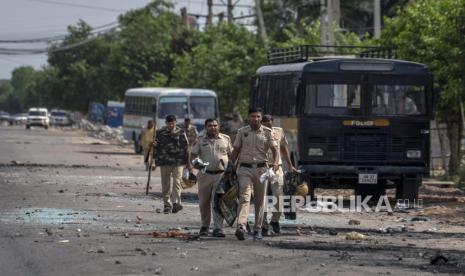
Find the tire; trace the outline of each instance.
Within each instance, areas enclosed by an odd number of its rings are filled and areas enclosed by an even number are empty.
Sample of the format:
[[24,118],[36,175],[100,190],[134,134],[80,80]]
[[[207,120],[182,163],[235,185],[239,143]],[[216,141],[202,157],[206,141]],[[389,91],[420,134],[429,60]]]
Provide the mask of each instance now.
[[416,176],[408,177],[404,175],[399,183],[396,188],[396,199],[397,201],[401,200],[405,201],[408,200],[409,204],[417,201],[418,200],[419,188],[421,185],[421,180],[422,182],[421,176]]
[[47,131],[48,127],[47,124],[46,126],[45,124],[44,129],[46,129]]
[[26,129],[30,129],[30,125],[26,125]]

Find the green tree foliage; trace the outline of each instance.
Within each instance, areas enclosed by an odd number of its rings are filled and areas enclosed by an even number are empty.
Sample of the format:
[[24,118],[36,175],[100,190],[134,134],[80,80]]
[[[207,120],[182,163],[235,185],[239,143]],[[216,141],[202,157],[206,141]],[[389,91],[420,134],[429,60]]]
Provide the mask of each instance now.
[[173,72],[174,79],[173,84],[180,87],[189,87],[213,89],[217,92],[220,99],[220,108],[223,113],[227,113],[232,112],[234,107],[238,107],[244,113],[248,106],[248,98],[250,87],[250,80],[258,67],[265,64],[265,53],[263,48],[258,42],[256,36],[244,28],[233,24],[224,24],[209,28],[203,32],[197,33],[198,45],[192,48],[191,52],[186,52],[177,58]]
[[180,17],[171,11],[172,5],[166,2],[158,0],[151,3],[142,9],[134,10],[120,16],[121,31],[117,36],[117,42],[113,50],[111,58],[111,68],[112,82],[115,84],[114,89],[118,90],[122,95],[127,88],[151,85],[164,86],[170,85],[175,56],[185,51],[189,51],[193,43],[193,33],[185,28],[182,24]]
[[398,48],[398,56],[403,59],[416,61],[427,64],[433,73],[435,83],[443,92],[438,107],[439,119],[445,122],[448,126],[451,154],[449,168],[451,174],[455,174],[460,164],[461,156],[460,144],[462,129],[460,110],[460,105],[465,99],[465,85],[463,76],[465,75],[465,41],[463,37],[465,30],[465,0],[444,0],[440,1],[430,0],[419,0],[411,3],[402,10],[398,16],[391,19],[386,19],[386,27],[382,35],[381,43],[385,45],[394,46]]
[[14,89],[10,81],[2,81],[0,84],[0,110],[7,111],[14,113],[18,112],[21,110],[20,103],[18,99],[14,93]]
[[[77,25],[68,27],[69,34],[62,43],[51,48],[48,61],[51,67],[38,77],[41,79],[41,84],[47,87],[38,87],[37,90],[45,94],[41,94],[44,98],[61,103],[60,107],[78,110],[85,111],[91,101],[96,101],[101,102],[107,99],[112,93],[108,79],[108,61],[111,49],[112,37],[110,36],[92,38],[91,35],[92,28],[82,20]],[[53,80],[52,85],[43,81],[51,77]]]

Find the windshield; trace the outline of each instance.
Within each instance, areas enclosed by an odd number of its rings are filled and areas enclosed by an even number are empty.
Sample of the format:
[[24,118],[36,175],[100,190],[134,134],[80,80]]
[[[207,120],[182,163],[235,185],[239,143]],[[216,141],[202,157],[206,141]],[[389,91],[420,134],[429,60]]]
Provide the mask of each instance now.
[[61,117],[65,117],[67,114],[64,112],[51,112],[51,116]]
[[404,85],[375,85],[372,91],[372,113],[376,115],[418,115],[425,114],[425,90],[424,86]]
[[204,118],[202,119],[211,118],[216,118],[216,101],[214,97],[197,97],[193,96],[195,97],[190,97],[190,108],[192,115],[193,118]]
[[27,114],[30,116],[46,116],[46,112],[42,111],[32,111]]
[[168,115],[174,115],[178,118],[183,118],[186,116],[187,112],[187,97],[177,96],[172,96],[168,97],[161,97],[159,101],[159,105],[158,118],[164,118]]

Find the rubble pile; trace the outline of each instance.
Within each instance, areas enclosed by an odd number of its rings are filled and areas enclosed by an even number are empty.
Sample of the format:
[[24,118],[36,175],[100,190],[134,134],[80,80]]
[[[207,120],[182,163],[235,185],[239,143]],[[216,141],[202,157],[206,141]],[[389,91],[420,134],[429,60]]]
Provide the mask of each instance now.
[[87,131],[91,137],[92,137],[103,140],[115,140],[120,143],[125,143],[123,144],[129,143],[129,141],[125,139],[124,139],[122,127],[114,128],[110,127],[106,125],[96,124],[94,124],[89,121],[85,119],[81,119],[80,125],[81,129]]

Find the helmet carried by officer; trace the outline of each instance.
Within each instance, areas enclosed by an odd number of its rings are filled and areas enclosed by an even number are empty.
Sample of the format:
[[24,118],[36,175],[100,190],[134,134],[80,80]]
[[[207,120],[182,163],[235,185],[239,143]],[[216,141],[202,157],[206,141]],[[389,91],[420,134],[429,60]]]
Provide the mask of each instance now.
[[197,183],[197,179],[196,175],[192,173],[186,168],[187,169],[184,169],[182,176],[182,181],[181,185],[183,189],[187,189],[192,187]]

